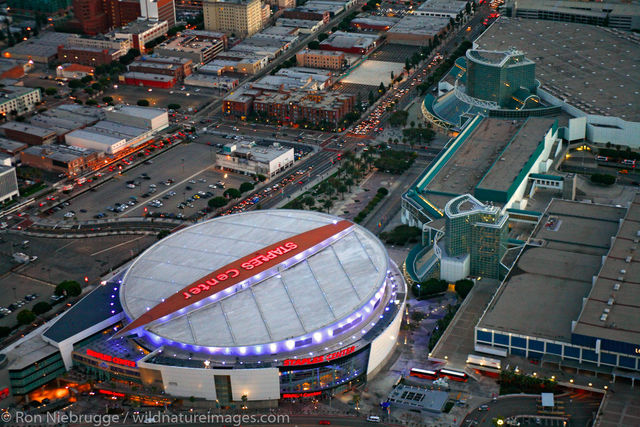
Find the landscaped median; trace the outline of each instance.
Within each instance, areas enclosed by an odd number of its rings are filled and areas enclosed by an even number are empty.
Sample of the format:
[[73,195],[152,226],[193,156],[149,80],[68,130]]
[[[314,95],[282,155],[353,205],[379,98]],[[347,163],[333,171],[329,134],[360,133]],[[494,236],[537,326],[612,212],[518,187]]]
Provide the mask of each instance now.
[[377,191],[376,195],[374,197],[356,217],[354,218],[354,222],[358,223],[358,224],[362,222],[366,217],[379,203],[388,193],[388,189],[384,188],[385,187],[380,187]]

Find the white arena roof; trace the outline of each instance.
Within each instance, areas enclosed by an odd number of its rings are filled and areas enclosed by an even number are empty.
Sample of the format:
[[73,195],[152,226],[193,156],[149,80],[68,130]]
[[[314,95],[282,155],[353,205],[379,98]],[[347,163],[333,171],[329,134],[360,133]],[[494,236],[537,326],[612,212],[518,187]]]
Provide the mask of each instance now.
[[[340,322],[348,323],[353,313],[364,307],[368,311],[373,298],[380,298],[379,292],[384,285],[389,263],[386,251],[380,241],[367,230],[355,224],[350,224],[337,239],[325,243],[310,255],[295,257],[295,265],[282,268],[251,285],[216,299],[212,295],[172,316],[146,324],[145,329],[152,334],[175,343],[212,348],[253,346],[318,335],[318,331]],[[160,241],[140,255],[125,275],[120,293],[122,305],[129,319],[137,319],[150,309],[216,270],[232,264],[241,258],[255,254],[266,247],[328,224],[336,224],[340,218],[315,212],[292,210],[271,210],[251,212],[220,217],[181,230]],[[334,328],[333,336],[339,335]]]

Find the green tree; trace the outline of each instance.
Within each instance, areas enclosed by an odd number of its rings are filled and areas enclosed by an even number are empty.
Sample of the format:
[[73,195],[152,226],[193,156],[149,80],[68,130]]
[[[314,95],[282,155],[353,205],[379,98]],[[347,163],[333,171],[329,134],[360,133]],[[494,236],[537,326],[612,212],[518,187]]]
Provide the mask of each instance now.
[[150,105],[149,101],[146,99],[141,99],[137,100],[137,106],[142,106],[146,107]]
[[57,88],[53,87],[49,87],[45,89],[45,94],[51,96],[56,95],[58,91]]
[[240,185],[239,189],[241,193],[244,193],[250,191],[254,189],[254,184],[250,182],[244,182]]
[[329,38],[328,34],[324,33],[323,33],[318,36],[318,41],[321,42]]
[[455,289],[456,293],[460,296],[461,299],[467,298],[466,297],[474,286],[474,282],[472,280],[466,279],[462,279],[455,282]]
[[26,325],[31,323],[36,319],[36,315],[31,311],[26,309],[21,311],[17,314],[17,320],[20,325]]
[[37,315],[40,315],[45,313],[51,309],[51,305],[47,302],[43,301],[36,303],[33,308],[33,312]]
[[68,84],[69,88],[73,89],[77,89],[83,87],[84,85],[82,81],[77,79],[71,79]]
[[320,44],[319,42],[314,40],[315,41],[311,41],[308,45],[308,48],[312,50],[316,50],[320,48]]
[[267,178],[266,176],[261,174],[257,174],[256,177],[256,179],[260,182],[264,182]]
[[160,240],[161,240],[166,237],[170,234],[170,231],[168,230],[161,230],[157,235],[157,239]]
[[303,204],[309,207],[311,207],[315,205],[315,198],[312,196],[310,195],[303,197],[302,202]]
[[214,208],[219,208],[224,206],[228,203],[228,199],[224,197],[220,196],[218,196],[213,198],[209,199],[208,204],[209,207]]
[[182,107],[178,104],[172,103],[167,105],[168,109],[177,110],[178,110]]
[[91,75],[88,75],[84,76],[80,79],[82,83],[87,84],[91,82],[93,78]]
[[70,280],[66,280],[59,283],[56,287],[54,293],[57,295],[64,295],[74,297],[80,295],[82,290],[81,286],[78,282]]
[[110,96],[106,96],[102,98],[102,101],[105,103],[109,103],[113,102],[113,98]]
[[240,190],[233,188],[228,188],[223,194],[223,195],[231,199],[236,199],[241,197],[241,193]]
[[333,207],[333,201],[329,199],[328,199],[323,202],[323,207],[328,214],[329,210]]
[[2,326],[0,328],[0,338],[4,338],[8,336],[11,333],[12,329],[8,327]]
[[94,99],[89,99],[86,101],[86,105],[90,105],[93,106],[98,104],[98,102]]

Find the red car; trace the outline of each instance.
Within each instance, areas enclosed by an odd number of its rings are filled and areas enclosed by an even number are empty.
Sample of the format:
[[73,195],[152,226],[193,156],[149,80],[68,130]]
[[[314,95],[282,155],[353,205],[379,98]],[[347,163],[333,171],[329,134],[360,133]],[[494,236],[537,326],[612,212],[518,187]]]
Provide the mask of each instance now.
[[327,420],[320,420],[319,423],[319,425],[331,425],[331,422]]

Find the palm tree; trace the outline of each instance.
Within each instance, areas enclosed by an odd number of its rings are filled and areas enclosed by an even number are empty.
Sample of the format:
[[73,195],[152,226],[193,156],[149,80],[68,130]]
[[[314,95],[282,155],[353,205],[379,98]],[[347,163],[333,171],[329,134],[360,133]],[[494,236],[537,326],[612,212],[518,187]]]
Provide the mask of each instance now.
[[323,206],[327,213],[329,213],[329,211],[333,206],[333,201],[329,199],[328,199],[323,202]]

